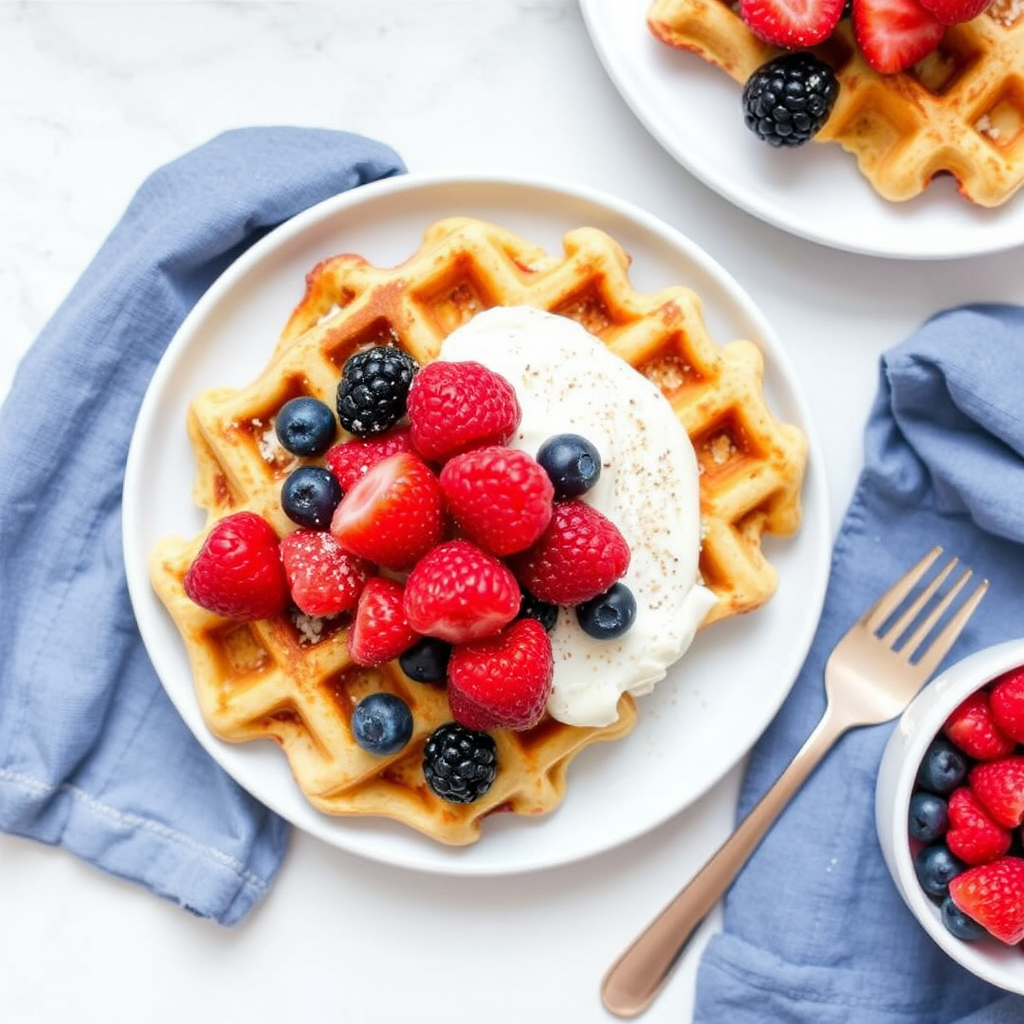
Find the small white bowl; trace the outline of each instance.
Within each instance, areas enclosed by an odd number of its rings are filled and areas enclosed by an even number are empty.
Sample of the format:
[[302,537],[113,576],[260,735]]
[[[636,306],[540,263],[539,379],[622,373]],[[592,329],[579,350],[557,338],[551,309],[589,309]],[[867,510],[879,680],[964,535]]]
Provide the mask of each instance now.
[[1024,949],[1008,946],[987,935],[971,943],[954,937],[943,925],[938,906],[921,888],[914,870],[908,828],[909,805],[918,768],[930,741],[937,735],[949,714],[971,693],[1016,666],[1024,664],[1024,638],[988,647],[954,664],[922,690],[900,718],[883,752],[876,787],[876,826],[884,858],[902,899],[932,939],[954,960],[980,978],[1009,992],[1024,994]]

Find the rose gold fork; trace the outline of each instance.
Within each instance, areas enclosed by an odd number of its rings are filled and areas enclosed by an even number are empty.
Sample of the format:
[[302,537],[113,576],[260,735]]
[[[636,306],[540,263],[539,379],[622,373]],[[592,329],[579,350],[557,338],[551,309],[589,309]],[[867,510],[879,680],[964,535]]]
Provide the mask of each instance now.
[[659,993],[695,931],[738,874],[775,820],[835,742],[851,728],[884,723],[898,716],[932,674],[963,629],[987,590],[988,580],[982,581],[934,637],[934,632],[973,573],[968,567],[940,599],[934,600],[958,562],[953,557],[890,624],[943,552],[937,546],[898,582],[843,636],[827,660],[824,672],[827,703],[822,718],[781,776],[704,866],[611,966],[600,985],[604,1007],[619,1017],[635,1017],[645,1011]]

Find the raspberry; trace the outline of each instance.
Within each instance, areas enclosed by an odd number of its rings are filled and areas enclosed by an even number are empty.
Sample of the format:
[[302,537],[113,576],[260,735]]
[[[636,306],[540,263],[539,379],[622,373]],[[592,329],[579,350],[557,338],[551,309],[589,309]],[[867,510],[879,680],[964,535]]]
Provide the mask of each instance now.
[[505,565],[467,540],[460,539],[441,544],[429,551],[413,568],[406,582],[405,609],[410,625],[419,633],[436,637],[454,643],[465,643],[495,635],[516,616],[520,605],[520,591],[514,576]]
[[389,569],[400,571],[409,567],[441,539],[446,521],[443,497],[439,482],[431,469],[416,455],[410,452],[400,452],[377,463],[344,495],[333,516],[330,531],[342,546],[353,553]]
[[513,387],[505,378],[476,362],[452,362],[439,361],[429,364],[419,371],[410,387],[407,406],[413,441],[416,450],[428,461],[442,462],[455,455],[483,445],[506,445],[514,435],[521,418],[521,410]]
[[305,615],[328,617],[350,611],[354,608],[373,567],[370,563],[348,552],[329,534],[323,531],[309,529],[296,531],[281,539],[281,555],[293,602]]
[[488,792],[497,776],[498,764],[496,743],[487,733],[473,731],[453,722],[441,726],[431,734],[424,746],[423,771],[426,782],[435,794],[450,803],[465,804],[473,802]]
[[555,504],[551,521],[537,543],[527,551],[511,560],[512,567],[524,587],[540,600],[559,605],[575,605],[591,599],[604,592],[625,573],[629,566],[630,556],[628,545],[616,526],[594,507],[579,499]]
[[376,346],[354,354],[346,361],[337,391],[337,410],[340,423],[348,432],[361,437],[383,433],[391,427],[405,414],[408,391],[419,367],[416,361],[402,350],[389,346]]
[[440,484],[452,516],[467,536],[493,555],[506,556],[526,549],[538,539],[551,518],[554,488],[547,474],[534,458],[520,450],[498,446],[489,446],[454,456],[444,466],[440,475]]
[[995,723],[1004,733],[1020,743],[1024,743],[1024,668],[1017,668],[1006,673],[996,679],[991,689],[989,703]]
[[1011,843],[1011,832],[991,819],[969,787],[961,787],[951,794],[948,803],[949,826],[946,835],[946,842],[951,852],[965,864],[974,865],[994,860],[1006,853]]
[[457,646],[452,652],[448,672],[448,699],[454,719],[468,728],[484,731],[495,728],[523,730],[534,727],[544,715],[552,684],[553,662],[551,643],[542,625],[534,619],[519,619],[496,636],[474,643]]
[[360,595],[354,619],[348,637],[348,649],[353,661],[362,666],[375,667],[399,657],[418,640],[418,635],[409,625],[404,609],[404,587],[394,580],[378,576],[368,580]]
[[994,720],[990,706],[988,693],[982,689],[969,695],[948,717],[942,728],[943,734],[963,752],[978,760],[992,760],[1006,756],[1014,750],[1015,744],[1013,739],[1003,733]]
[[980,924],[991,934],[1004,943],[1013,945],[1024,940],[1024,859],[1007,855],[991,863],[971,868],[954,878],[949,885],[950,896],[957,907]]
[[403,427],[373,438],[347,440],[331,447],[325,455],[326,464],[344,492],[349,491],[370,468],[390,455],[413,450],[409,428]]
[[1008,828],[1017,828],[1024,820],[1024,756],[1011,756],[1000,760],[981,763],[972,768],[968,776],[970,786],[980,802],[996,822]]
[[184,591],[190,599],[205,609],[227,617],[247,621],[269,618],[282,612],[288,603],[289,595],[277,535],[266,520],[252,512],[244,511],[225,516],[213,526],[184,578]]

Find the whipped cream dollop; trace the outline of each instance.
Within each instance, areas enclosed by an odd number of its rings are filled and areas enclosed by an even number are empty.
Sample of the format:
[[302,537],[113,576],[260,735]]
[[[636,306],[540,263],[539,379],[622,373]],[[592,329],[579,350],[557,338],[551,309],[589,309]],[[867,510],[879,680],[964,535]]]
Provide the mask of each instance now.
[[578,433],[593,442],[603,458],[600,479],[584,497],[617,525],[631,548],[631,563],[623,580],[636,597],[637,613],[631,629],[614,640],[594,640],[582,630],[572,609],[563,608],[551,636],[555,668],[548,711],[555,720],[571,725],[604,726],[618,719],[617,705],[623,691],[637,696],[648,693],[686,651],[715,597],[699,580],[698,561],[701,540],[698,469],[693,446],[663,393],[575,321],[526,306],[496,307],[479,314],[444,340],[440,358],[451,361],[478,361],[506,378],[515,388],[523,413],[519,431],[510,444],[535,455],[542,442],[556,433]]

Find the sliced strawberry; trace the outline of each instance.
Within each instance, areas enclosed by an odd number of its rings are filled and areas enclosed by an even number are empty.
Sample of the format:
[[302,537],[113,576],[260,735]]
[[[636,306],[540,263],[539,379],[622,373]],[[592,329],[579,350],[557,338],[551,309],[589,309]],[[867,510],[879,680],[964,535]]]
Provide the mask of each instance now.
[[987,930],[992,936],[1011,946],[1024,940],[1024,859],[1007,855],[993,862],[971,868],[952,879],[949,885],[950,896],[957,907]]
[[360,594],[373,568],[369,562],[348,552],[329,534],[321,530],[301,529],[287,535],[281,540],[281,554],[293,602],[304,614],[316,617],[328,617],[351,611],[355,607]]
[[993,821],[970,788],[961,786],[951,794],[948,803],[949,826],[945,838],[949,851],[969,866],[992,861],[1004,855],[1010,847],[1012,838],[1010,830]]
[[1001,730],[994,719],[987,690],[977,690],[968,696],[948,717],[942,729],[944,735],[967,755],[978,760],[993,760],[1007,756],[1015,750],[1015,741]]
[[333,516],[330,532],[344,548],[383,567],[398,571],[407,569],[441,539],[446,520],[443,497],[437,477],[421,458],[410,452],[401,452],[385,458],[368,470],[343,497]]
[[268,522],[254,512],[242,511],[225,516],[213,526],[184,577],[184,591],[191,600],[205,609],[227,617],[248,621],[268,618],[283,612],[289,596],[277,535]]
[[549,637],[539,622],[528,618],[518,620],[493,638],[455,647],[451,656],[448,673],[448,696],[450,709],[455,720],[467,728],[482,731],[498,728],[524,730],[534,727],[543,717],[551,690],[553,674],[553,657]]
[[775,45],[791,49],[798,49],[815,45],[827,39],[840,19],[844,8],[845,0],[740,0],[740,15],[749,28],[762,39]]
[[359,665],[370,667],[378,666],[398,657],[414,644],[419,636],[410,626],[404,610],[404,587],[396,581],[378,575],[368,580],[360,595],[354,619],[348,637],[348,646],[351,658]]
[[868,64],[877,71],[884,74],[902,71],[924,58],[937,47],[946,28],[916,0],[853,0],[852,16],[856,40]]
[[919,0],[922,6],[931,13],[944,25],[948,26],[969,21],[981,14],[990,6],[993,0]]
[[368,438],[356,438],[340,442],[329,449],[324,457],[327,467],[336,478],[343,491],[347,492],[370,468],[390,455],[413,450],[409,427],[400,427],[381,435]]
[[972,768],[968,777],[970,786],[978,799],[995,821],[1008,828],[1017,828],[1024,820],[1024,756],[1019,755],[979,764]]
[[454,643],[465,643],[495,635],[517,615],[521,601],[521,593],[516,579],[503,563],[467,540],[459,539],[440,544],[431,550],[415,565],[406,582],[405,609],[410,624],[417,632]]
[[1024,743],[1024,668],[1016,668],[995,679],[990,692],[989,701],[993,717],[997,725],[1004,733],[1020,743]]

